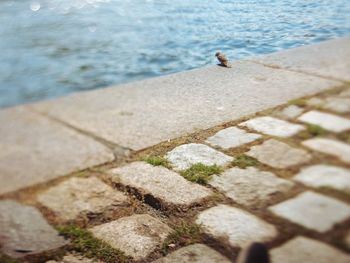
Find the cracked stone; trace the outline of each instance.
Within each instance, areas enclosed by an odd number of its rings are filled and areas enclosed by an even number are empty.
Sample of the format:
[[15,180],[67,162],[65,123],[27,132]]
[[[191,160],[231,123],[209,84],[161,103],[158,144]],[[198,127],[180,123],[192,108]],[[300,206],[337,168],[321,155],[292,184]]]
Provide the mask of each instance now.
[[253,157],[257,159],[261,162],[270,166],[277,168],[287,168],[296,165],[304,163],[311,159],[311,155],[306,152],[305,150],[294,148],[286,144],[276,140],[271,139],[266,141],[261,145],[253,146],[250,151],[246,153],[249,156]]
[[55,212],[57,216],[66,221],[75,219],[79,215],[83,213],[98,213],[102,212],[109,207],[116,207],[124,205],[127,203],[127,197],[122,192],[115,190],[95,177],[87,178],[79,178],[73,177],[53,187],[39,195],[38,200],[41,204]]
[[227,149],[240,146],[244,144],[252,142],[262,137],[261,135],[252,133],[249,133],[241,129],[235,127],[231,127],[222,130],[218,132],[213,136],[208,138],[206,142],[214,146],[218,146],[224,149]]
[[212,194],[210,190],[202,186],[188,181],[179,174],[164,167],[158,166],[153,166],[144,162],[134,162],[122,167],[110,170],[112,181],[130,187],[135,188],[144,195],[151,195],[165,204],[185,206],[188,206],[192,204],[197,203],[206,198]]
[[270,172],[260,171],[252,166],[246,169],[232,168],[219,175],[214,175],[209,184],[217,189],[236,202],[243,205],[261,205],[267,202],[275,195],[288,191],[294,184],[287,180],[279,178]]
[[350,145],[336,140],[324,138],[314,138],[302,142],[303,145],[311,149],[327,154],[334,156],[347,163],[350,163]]
[[327,263],[331,262],[344,263],[350,262],[350,257],[343,252],[325,243],[312,239],[300,236],[298,236],[279,247],[275,248],[270,251],[271,259],[272,263],[278,263],[282,262],[287,263]]
[[210,208],[200,213],[196,221],[197,224],[201,224],[205,232],[218,239],[227,239],[230,244],[235,247],[243,247],[252,242],[264,242],[272,240],[276,237],[278,232],[274,226],[265,222],[253,215],[243,210],[225,205],[218,205],[218,206]]
[[231,261],[226,258],[216,251],[205,245],[201,244],[194,244],[179,249],[163,258],[160,258],[152,263],[196,263],[211,262],[230,263]]
[[348,193],[350,193],[350,170],[340,167],[328,165],[318,164],[320,165],[315,165],[307,167],[301,170],[302,171],[293,178],[293,179],[304,184],[305,185],[318,188],[321,187],[327,187],[331,188]]
[[95,237],[106,242],[114,248],[120,250],[135,260],[140,260],[146,257],[157,248],[159,248],[171,231],[173,230],[161,221],[146,214],[139,214],[121,218],[120,219],[91,228],[90,230]]
[[56,249],[67,244],[67,243],[58,233],[55,229],[48,224],[41,214],[36,208],[29,206],[25,206],[14,201],[10,200],[2,200],[0,203],[0,227],[1,231],[0,238],[0,251],[12,257],[17,258],[23,257],[32,254],[37,254],[49,250]]
[[202,144],[190,143],[192,144],[187,144],[179,146],[167,153],[166,157],[171,163],[175,169],[180,170],[184,170],[189,168],[193,165],[199,163],[210,166],[211,165],[225,165],[232,161],[234,158],[225,154],[215,150],[208,146]]
[[347,130],[350,129],[350,120],[336,115],[322,112],[318,111],[310,111],[300,116],[298,119],[303,122],[315,125],[317,125],[329,131],[334,132],[342,132]]
[[343,221],[350,217],[350,206],[338,200],[316,193],[308,191],[298,195],[298,196],[278,204],[269,208],[273,213],[292,222],[300,225],[306,228],[314,230],[322,233],[332,229],[334,225]]
[[283,137],[288,137],[292,136],[301,131],[305,129],[302,125],[297,124],[293,124],[289,122],[275,118],[267,116],[263,116],[265,117],[258,117],[239,124],[239,126],[244,126],[262,133],[274,136]]

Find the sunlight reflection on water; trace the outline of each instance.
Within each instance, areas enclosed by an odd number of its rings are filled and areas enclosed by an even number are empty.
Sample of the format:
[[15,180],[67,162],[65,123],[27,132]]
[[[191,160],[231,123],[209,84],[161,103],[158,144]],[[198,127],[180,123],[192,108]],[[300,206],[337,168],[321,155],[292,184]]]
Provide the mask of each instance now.
[[160,1],[144,0],[24,0],[20,1],[2,0],[0,4],[0,106],[6,106],[64,95],[76,91],[92,89],[114,84],[181,71],[215,63],[214,51],[223,50],[231,59],[240,59],[245,57],[313,43],[350,34],[350,1],[346,0],[333,1],[329,0],[211,0],[164,0]]

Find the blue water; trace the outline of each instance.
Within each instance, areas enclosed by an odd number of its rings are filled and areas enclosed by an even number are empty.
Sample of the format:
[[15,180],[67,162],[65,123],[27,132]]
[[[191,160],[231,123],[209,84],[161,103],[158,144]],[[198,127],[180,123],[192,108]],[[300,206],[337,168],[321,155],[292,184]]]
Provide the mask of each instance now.
[[250,56],[308,44],[350,34],[350,0],[181,0],[14,0],[0,0],[0,107],[7,106],[60,96],[74,92],[99,88],[110,85],[181,71],[215,63],[214,53],[218,50],[222,50],[232,59],[236,60]]

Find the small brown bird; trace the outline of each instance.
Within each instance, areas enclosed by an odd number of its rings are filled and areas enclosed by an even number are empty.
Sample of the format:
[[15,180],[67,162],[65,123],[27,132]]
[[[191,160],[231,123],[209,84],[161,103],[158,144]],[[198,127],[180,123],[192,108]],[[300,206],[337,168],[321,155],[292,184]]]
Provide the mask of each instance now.
[[226,67],[231,68],[231,65],[225,55],[221,52],[217,52],[215,55],[219,61],[221,66],[222,66]]

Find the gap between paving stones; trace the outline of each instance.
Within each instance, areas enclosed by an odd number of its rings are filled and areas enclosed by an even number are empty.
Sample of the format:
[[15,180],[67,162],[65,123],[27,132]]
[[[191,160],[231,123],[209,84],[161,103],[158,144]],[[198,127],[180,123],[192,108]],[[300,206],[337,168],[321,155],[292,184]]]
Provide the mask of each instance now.
[[[279,237],[269,243],[269,247],[275,247],[294,236],[295,233],[302,234],[306,236],[321,240],[324,242],[329,243],[344,250],[343,244],[339,244],[339,240],[342,238],[342,234],[345,230],[350,228],[350,220],[344,222],[330,231],[323,235],[314,232],[292,224],[269,213],[266,208],[258,209],[241,206],[214,190],[219,197],[219,201],[213,201],[207,204],[202,204],[191,211],[181,215],[182,219],[186,221],[192,221],[192,218],[200,212],[216,204],[225,204],[245,210],[276,226],[280,233]],[[243,118],[240,120],[231,122],[203,131],[166,142],[151,148],[134,153],[129,157],[121,161],[115,162],[105,165],[98,166],[96,171],[91,171],[92,169],[87,169],[85,176],[90,176],[94,175],[106,180],[106,178],[103,178],[104,172],[110,168],[136,160],[140,160],[141,156],[152,155],[163,155],[170,150],[179,144],[196,142],[201,143],[208,137],[213,135],[218,131],[224,128],[234,126],[242,122],[255,116],[264,116],[277,110],[274,108]],[[209,237],[204,235],[201,241],[220,251],[225,254],[238,250],[233,250],[222,240],[214,240]],[[152,215],[158,218],[163,218],[169,225],[178,224],[178,218],[179,214],[171,214],[166,216],[156,210]],[[262,135],[262,139],[246,145],[242,146],[243,150],[239,149],[225,151],[218,149],[218,150],[227,154],[233,152],[244,152],[253,145],[261,144],[262,140],[272,138],[271,136]],[[286,194],[282,200],[276,200],[276,203],[287,200],[301,192],[310,189],[315,190],[306,186],[298,185],[295,190]],[[291,142],[294,144],[298,144],[301,149],[300,143],[303,139],[293,137],[288,139],[280,139],[278,140]],[[36,193],[35,186],[20,198],[23,202],[26,196],[27,197]],[[63,181],[73,176],[79,176],[79,173],[74,173],[59,180],[54,180],[56,185],[59,181]],[[280,176],[280,174],[274,169],[258,164],[258,168],[263,167],[268,171],[271,171]],[[312,163],[322,160],[325,156],[321,154],[317,160],[312,160]],[[46,189],[50,183],[41,185],[41,191]],[[342,162],[333,158],[331,161],[337,165]],[[133,211],[133,213],[142,213],[142,209]],[[316,190],[325,194],[324,189]],[[10,195],[13,199],[17,198],[15,194]],[[136,201],[137,205],[142,205],[142,202]],[[280,110],[285,106],[280,106],[276,108]],[[289,175],[296,174],[296,173],[294,171]],[[296,171],[298,171],[299,167],[295,167]],[[33,200],[31,204],[37,204]],[[155,210],[151,208],[148,212]],[[111,221],[113,217],[106,220]],[[294,124],[299,122],[292,121]],[[341,164],[343,167],[348,165]],[[97,225],[96,222],[91,225]]]

